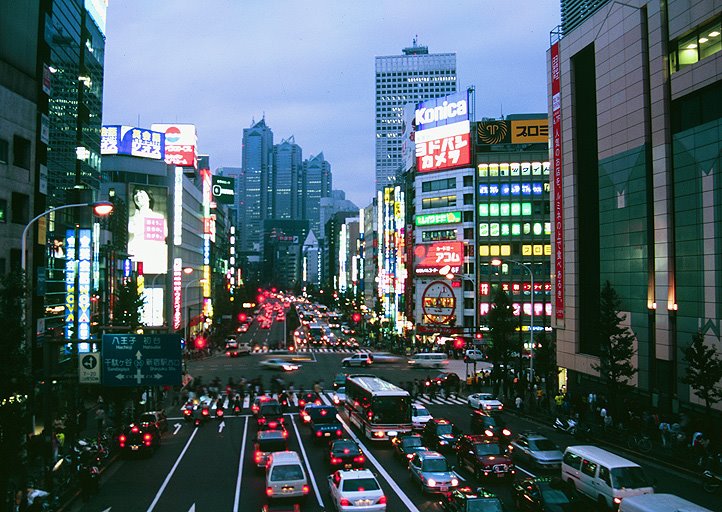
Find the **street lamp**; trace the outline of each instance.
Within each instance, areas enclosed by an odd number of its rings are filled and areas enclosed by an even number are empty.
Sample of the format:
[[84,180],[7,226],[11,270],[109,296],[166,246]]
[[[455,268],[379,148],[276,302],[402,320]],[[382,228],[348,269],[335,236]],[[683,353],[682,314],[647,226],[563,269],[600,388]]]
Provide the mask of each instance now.
[[[529,272],[531,281],[530,304],[531,307],[530,316],[530,380],[533,386],[534,376],[534,301],[534,276],[531,267],[520,261],[512,259],[506,259],[504,261],[513,263],[522,267]],[[499,259],[492,259],[491,264],[493,266],[502,266],[503,261]]]

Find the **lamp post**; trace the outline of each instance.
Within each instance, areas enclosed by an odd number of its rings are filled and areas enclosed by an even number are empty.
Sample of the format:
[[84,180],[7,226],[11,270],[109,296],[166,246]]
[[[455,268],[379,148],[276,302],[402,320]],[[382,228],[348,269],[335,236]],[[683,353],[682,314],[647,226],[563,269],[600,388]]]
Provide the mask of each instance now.
[[[505,261],[511,262],[524,268],[529,273],[531,281],[530,300],[531,311],[530,312],[530,380],[533,385],[534,377],[534,276],[531,267],[527,264],[517,260],[511,259],[506,259]],[[503,261],[498,259],[493,259],[491,263],[494,266],[498,266],[502,265]]]

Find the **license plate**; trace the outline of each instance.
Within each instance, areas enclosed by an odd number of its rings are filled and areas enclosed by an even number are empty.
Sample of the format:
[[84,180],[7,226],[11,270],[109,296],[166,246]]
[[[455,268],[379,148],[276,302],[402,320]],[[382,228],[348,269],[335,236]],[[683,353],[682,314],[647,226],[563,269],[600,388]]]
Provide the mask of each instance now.
[[345,464],[344,467],[344,469],[352,469],[353,465],[351,464]]
[[501,472],[500,472],[496,474],[498,478],[502,478],[506,476],[506,474]]
[[282,492],[287,493],[293,492],[294,491],[294,487],[283,487],[282,490]]
[[331,433],[330,435],[330,432],[325,432],[324,435],[326,437],[330,437]]
[[441,492],[445,492],[448,491],[448,486],[440,486],[440,490]]
[[134,451],[140,450],[139,449],[140,447],[136,445],[132,445],[134,446],[131,446],[131,450]]

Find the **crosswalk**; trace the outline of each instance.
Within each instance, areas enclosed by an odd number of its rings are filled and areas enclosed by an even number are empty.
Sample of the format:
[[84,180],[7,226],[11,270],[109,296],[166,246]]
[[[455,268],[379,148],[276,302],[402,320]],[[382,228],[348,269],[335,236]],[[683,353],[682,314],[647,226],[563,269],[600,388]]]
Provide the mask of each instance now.
[[[432,398],[431,396],[421,395],[412,400],[414,404],[426,407],[430,405],[444,406],[445,405],[467,405],[466,400],[460,396],[444,396],[438,395]],[[327,391],[320,394],[321,400],[327,405],[333,405],[333,393]],[[246,395],[243,400],[242,411],[248,411],[251,405],[250,396]],[[222,409],[228,409],[232,407],[233,403],[226,394],[224,395]],[[289,397],[293,407],[298,407],[298,400],[296,394]],[[218,406],[218,400],[209,400],[211,411],[215,411]],[[269,392],[266,394],[277,398],[277,394],[273,394]],[[183,408],[179,411],[182,415]]]
[[252,353],[257,354],[278,354],[301,353],[347,353],[349,354],[361,351],[360,349],[347,347],[301,347],[293,350],[277,348],[273,349],[263,348],[254,348]]

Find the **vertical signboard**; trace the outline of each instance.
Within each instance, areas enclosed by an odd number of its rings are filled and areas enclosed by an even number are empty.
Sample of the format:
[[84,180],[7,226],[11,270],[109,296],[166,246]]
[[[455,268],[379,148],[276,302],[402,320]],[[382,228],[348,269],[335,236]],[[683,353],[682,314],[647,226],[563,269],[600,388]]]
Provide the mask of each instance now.
[[174,212],[173,243],[176,247],[182,245],[183,210],[183,168],[179,166],[175,167],[174,182]]
[[65,283],[66,298],[65,303],[64,334],[65,339],[68,340],[75,338],[75,317],[76,313],[75,302],[76,298],[75,289],[75,277],[76,269],[75,265],[76,255],[76,241],[74,228],[66,230],[65,246],[66,250]]
[[468,112],[468,93],[464,92],[420,103],[415,113],[416,132],[414,136],[416,149],[417,169],[418,173],[437,171],[470,165],[470,124]]
[[209,298],[211,289],[210,268],[210,250],[212,229],[211,228],[211,223],[210,204],[212,200],[212,177],[210,169],[205,168],[200,170],[202,183],[203,219],[204,232],[203,237],[203,274],[202,289],[204,298]]
[[554,191],[554,203],[553,207],[554,221],[554,253],[555,299],[556,319],[561,321],[565,319],[564,286],[564,263],[563,200],[562,153],[560,74],[559,42],[555,42],[551,48],[552,118],[552,156]]
[[128,253],[131,259],[136,262],[143,262],[144,274],[165,274],[168,267],[166,238],[167,234],[167,188],[145,185],[129,184],[128,191],[129,195],[128,246]]
[[182,258],[175,258],[173,264],[173,273],[172,318],[172,322],[173,330],[176,331],[180,330],[182,325]]
[[77,338],[80,340],[90,340],[91,305],[90,297],[91,291],[91,277],[92,269],[91,265],[92,253],[92,233],[91,229],[79,229],[76,243],[78,250],[78,266],[77,314],[77,319],[78,329]]

